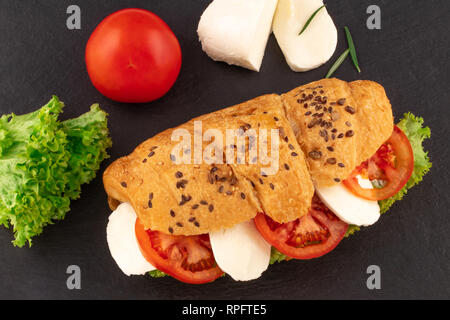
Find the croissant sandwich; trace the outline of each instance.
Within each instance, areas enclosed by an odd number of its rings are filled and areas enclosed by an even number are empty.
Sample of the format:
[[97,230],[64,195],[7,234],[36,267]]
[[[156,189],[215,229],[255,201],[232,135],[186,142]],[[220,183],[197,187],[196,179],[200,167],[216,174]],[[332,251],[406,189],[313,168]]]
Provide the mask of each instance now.
[[409,180],[414,168],[414,154],[407,136],[394,123],[391,105],[382,86],[372,81],[347,82],[336,79],[324,79],[297,88],[283,95],[269,94],[192,120],[178,127],[167,130],[145,141],[130,154],[113,162],[104,172],[103,179],[109,205],[114,212],[110,217],[107,232],[111,254],[125,274],[164,273],[188,283],[203,283],[213,281],[225,272],[236,280],[251,280],[260,276],[274,257],[309,259],[318,257],[334,249],[351,227],[370,225],[377,221],[381,213],[379,202],[395,196]]

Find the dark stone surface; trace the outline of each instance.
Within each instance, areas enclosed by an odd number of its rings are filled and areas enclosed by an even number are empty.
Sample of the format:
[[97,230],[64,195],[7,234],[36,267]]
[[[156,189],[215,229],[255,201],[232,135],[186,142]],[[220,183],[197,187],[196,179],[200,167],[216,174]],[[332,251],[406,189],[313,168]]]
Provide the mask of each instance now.
[[[375,225],[342,242],[337,249],[323,258],[312,261],[293,261],[272,266],[258,281],[239,283],[226,278],[204,286],[186,285],[170,278],[125,277],[112,260],[107,246],[105,229],[109,212],[100,177],[83,188],[82,198],[72,203],[72,209],[65,220],[47,228],[42,235],[34,239],[34,247],[21,249],[11,246],[12,235],[10,230],[0,229],[0,298],[103,299],[107,298],[140,299],[199,299],[203,298],[232,299],[311,299],[450,298],[449,263],[449,168],[449,64],[450,2],[442,0],[419,1],[411,0],[384,1],[343,0],[326,2],[339,30],[339,44],[333,62],[346,47],[343,25],[348,25],[353,33],[363,73],[359,75],[348,59],[335,75],[349,81],[362,78],[377,81],[384,85],[391,100],[396,118],[409,111],[424,117],[433,132],[432,140],[426,143],[434,165],[431,172],[420,185],[410,192],[404,201],[399,202]],[[110,152],[112,157],[102,165],[102,170],[113,160],[132,151],[141,141],[167,128],[178,125],[194,117],[270,92],[283,93],[301,84],[323,78],[333,61],[310,73],[295,73],[290,71],[273,36],[269,41],[261,72],[257,73],[211,61],[202,51],[196,33],[199,17],[209,1],[144,0],[76,1],[59,0],[31,1],[0,0],[0,112],[20,114],[33,111],[48,101],[53,93],[57,95],[67,104],[62,118],[74,117],[87,111],[91,103],[98,102],[110,115],[109,125],[114,144]],[[84,64],[84,48],[90,34],[98,23],[108,14],[126,7],[139,7],[153,11],[166,21],[180,40],[184,59],[181,75],[172,90],[161,100],[145,105],[125,105],[110,101],[98,93],[90,83]],[[82,31],[68,31],[65,25],[67,6],[78,3],[82,11]],[[382,12],[382,30],[372,32],[366,28],[366,9],[371,3],[380,5]],[[66,267],[73,264],[80,265],[82,272],[82,290],[69,291],[66,287]],[[366,268],[371,264],[380,265],[382,273],[382,290],[370,291],[366,288]]]

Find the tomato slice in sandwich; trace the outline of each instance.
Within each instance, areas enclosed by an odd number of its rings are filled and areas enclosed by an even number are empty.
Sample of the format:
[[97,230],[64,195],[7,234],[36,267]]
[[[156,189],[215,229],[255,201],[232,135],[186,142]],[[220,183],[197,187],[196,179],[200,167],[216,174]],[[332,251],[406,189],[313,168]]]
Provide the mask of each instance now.
[[255,225],[265,240],[282,253],[291,258],[303,260],[317,258],[326,254],[333,250],[344,237],[348,229],[348,225],[337,218],[319,199],[316,194],[313,199],[311,209],[307,215],[292,222],[281,224],[274,221],[269,217],[263,213],[259,213],[255,218]]
[[[349,177],[344,181],[344,185],[357,196],[365,199],[378,201],[387,199],[393,196],[399,192],[407,182],[411,176],[414,169],[414,157],[411,145],[406,135],[396,126],[394,126],[394,131],[391,137],[379,149],[376,154],[356,168]],[[358,182],[357,176],[361,176],[377,182],[377,186],[373,189],[366,189],[361,187]]]
[[178,236],[165,234],[159,231],[145,230],[144,226],[138,218],[135,227],[136,235],[142,254],[153,266],[162,271],[183,282],[193,284],[201,284],[211,282],[221,276],[223,272],[216,264],[210,244],[209,235],[187,236]]

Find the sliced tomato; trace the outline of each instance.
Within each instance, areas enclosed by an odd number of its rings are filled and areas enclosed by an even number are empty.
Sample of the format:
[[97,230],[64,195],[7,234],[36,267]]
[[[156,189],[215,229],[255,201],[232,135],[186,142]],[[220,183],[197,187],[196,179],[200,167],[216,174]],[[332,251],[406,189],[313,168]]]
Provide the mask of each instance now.
[[259,213],[255,218],[255,225],[265,240],[281,252],[291,258],[304,260],[316,258],[325,255],[334,249],[344,237],[348,229],[348,225],[340,220],[323,204],[319,198],[315,194],[309,213],[305,216],[292,222],[281,224],[274,221],[269,217],[263,213]]
[[221,276],[223,272],[216,264],[211,247],[209,235],[187,236],[177,236],[165,234],[158,231],[146,230],[138,218],[135,226],[136,236],[143,256],[155,267],[160,270],[183,282],[193,284],[201,284],[211,282]]
[[[355,169],[349,177],[344,181],[344,185],[357,196],[365,199],[378,201],[387,199],[393,196],[399,192],[407,182],[411,176],[414,169],[414,157],[411,145],[406,135],[395,125],[392,136],[379,149],[375,155]],[[366,189],[361,187],[358,182],[357,176],[361,176],[372,181],[376,180],[378,186],[373,189]]]

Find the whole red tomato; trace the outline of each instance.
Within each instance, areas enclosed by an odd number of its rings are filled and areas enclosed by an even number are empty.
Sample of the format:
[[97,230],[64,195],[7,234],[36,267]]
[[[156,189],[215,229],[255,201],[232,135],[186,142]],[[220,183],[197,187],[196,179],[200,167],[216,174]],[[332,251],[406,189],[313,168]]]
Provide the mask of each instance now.
[[119,102],[136,103],[150,102],[159,98],[166,94],[176,81],[180,71],[182,58],[180,45],[176,37],[164,21],[156,15],[146,10],[138,9],[125,9],[112,14],[104,19],[93,32],[86,46],[86,62],[89,75],[93,84],[102,94],[111,99]]

